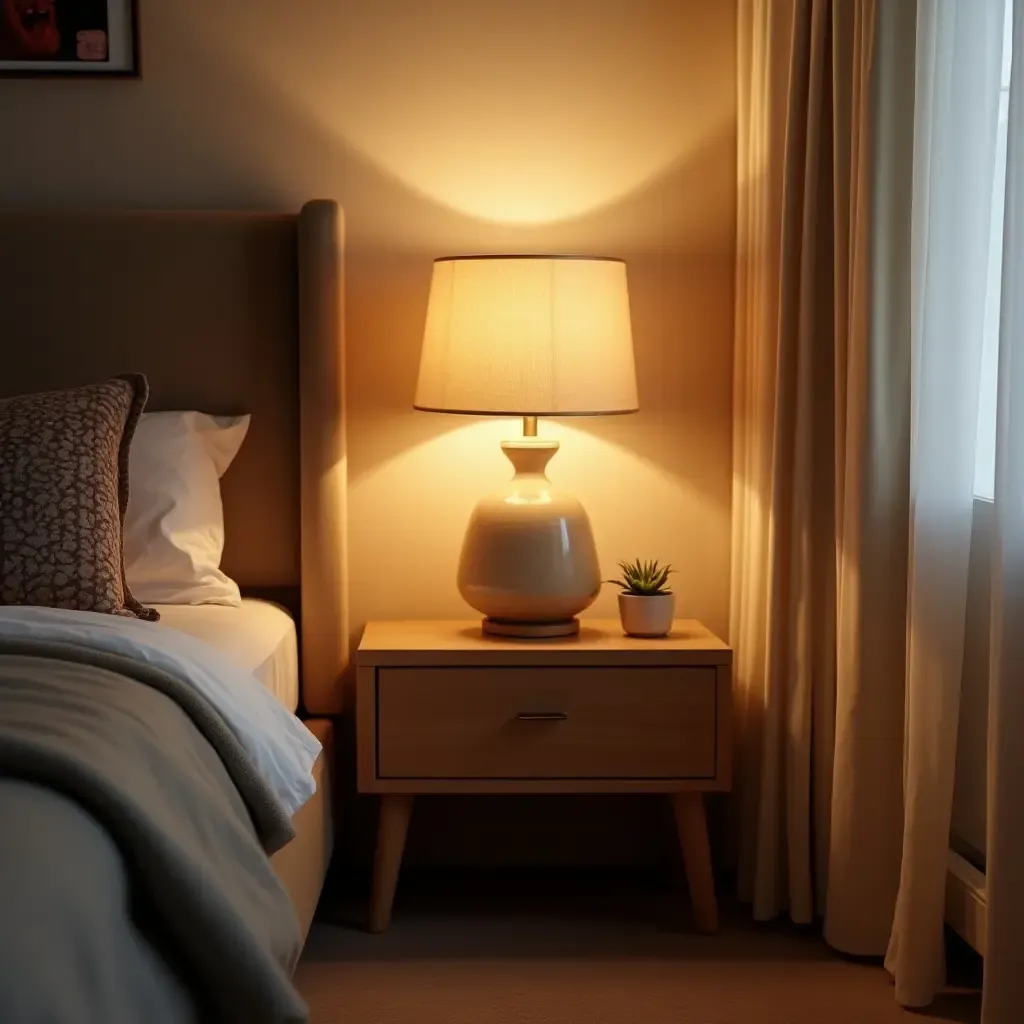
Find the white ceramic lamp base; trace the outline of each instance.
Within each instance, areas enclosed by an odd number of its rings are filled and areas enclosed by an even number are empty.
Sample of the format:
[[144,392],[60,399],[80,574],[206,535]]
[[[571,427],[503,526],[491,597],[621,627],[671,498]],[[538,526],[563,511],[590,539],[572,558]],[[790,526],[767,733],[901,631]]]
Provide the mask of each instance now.
[[465,601],[484,615],[484,633],[533,639],[573,636],[580,628],[575,616],[591,605],[598,595],[601,583],[595,543],[587,514],[577,498],[554,489],[545,474],[545,467],[559,448],[557,441],[527,438],[503,442],[501,447],[515,468],[515,475],[503,488],[481,500],[472,513],[463,545],[458,574],[458,588]]

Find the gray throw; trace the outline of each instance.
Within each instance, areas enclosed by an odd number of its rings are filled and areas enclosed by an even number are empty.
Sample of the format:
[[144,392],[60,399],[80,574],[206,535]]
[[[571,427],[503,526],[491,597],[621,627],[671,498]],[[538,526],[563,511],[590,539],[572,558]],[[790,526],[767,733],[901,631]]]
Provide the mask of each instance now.
[[254,1024],[306,1021],[308,1012],[289,979],[302,945],[290,900],[267,859],[293,836],[288,816],[218,712],[185,681],[141,661],[64,642],[0,639],[0,1020],[5,1024],[44,1021],[72,1024],[181,1024],[194,1021]]

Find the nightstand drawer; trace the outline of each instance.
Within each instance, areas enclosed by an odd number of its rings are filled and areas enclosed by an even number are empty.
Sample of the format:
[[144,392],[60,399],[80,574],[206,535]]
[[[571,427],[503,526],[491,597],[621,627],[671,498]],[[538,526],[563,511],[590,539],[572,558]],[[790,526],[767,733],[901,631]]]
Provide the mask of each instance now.
[[703,667],[585,668],[486,668],[382,667],[377,670],[377,777],[385,779],[714,779],[716,771],[716,668]]

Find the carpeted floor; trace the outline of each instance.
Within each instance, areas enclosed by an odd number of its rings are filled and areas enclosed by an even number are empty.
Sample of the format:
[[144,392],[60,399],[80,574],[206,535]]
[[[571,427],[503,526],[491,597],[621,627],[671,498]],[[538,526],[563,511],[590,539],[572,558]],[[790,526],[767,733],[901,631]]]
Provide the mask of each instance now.
[[968,984],[947,993],[927,1012],[912,1015],[895,1006],[890,978],[879,965],[846,961],[831,953],[817,935],[790,927],[752,925],[741,913],[725,909],[722,933],[709,938],[689,932],[684,893],[666,882],[629,876],[474,876],[464,874],[402,877],[391,930],[382,935],[368,935],[360,926],[365,907],[365,887],[349,892],[334,884],[327,892],[295,980],[311,1008],[313,1024],[874,1024],[978,1021],[980,1005],[973,968],[966,971]]

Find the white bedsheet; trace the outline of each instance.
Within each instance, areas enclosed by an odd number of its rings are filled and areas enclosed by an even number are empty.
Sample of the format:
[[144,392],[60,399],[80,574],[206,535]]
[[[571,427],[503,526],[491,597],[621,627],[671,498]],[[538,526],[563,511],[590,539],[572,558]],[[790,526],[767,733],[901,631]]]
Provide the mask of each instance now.
[[0,607],[0,637],[29,637],[68,643],[123,655],[152,664],[191,684],[219,711],[291,816],[316,792],[311,770],[322,746],[312,733],[271,694],[252,673],[239,666],[221,651],[196,638],[166,626],[115,615],[34,607]]
[[238,607],[220,605],[152,605],[161,615],[160,625],[186,633],[215,647],[241,667],[249,671],[291,712],[297,711],[299,700],[299,676],[297,636],[294,620],[279,606],[265,601],[245,598]]

